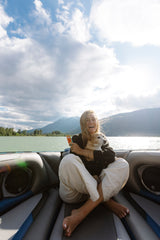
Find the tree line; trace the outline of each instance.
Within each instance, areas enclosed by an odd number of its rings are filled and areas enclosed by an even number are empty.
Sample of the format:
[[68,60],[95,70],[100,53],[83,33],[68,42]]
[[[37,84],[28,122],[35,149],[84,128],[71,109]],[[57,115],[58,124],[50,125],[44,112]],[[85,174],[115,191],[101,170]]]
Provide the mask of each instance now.
[[53,131],[50,133],[44,134],[41,129],[36,129],[32,132],[28,132],[27,130],[22,130],[21,132],[21,129],[18,129],[18,131],[15,131],[14,128],[8,128],[0,127],[0,136],[64,136],[65,134],[59,131]]

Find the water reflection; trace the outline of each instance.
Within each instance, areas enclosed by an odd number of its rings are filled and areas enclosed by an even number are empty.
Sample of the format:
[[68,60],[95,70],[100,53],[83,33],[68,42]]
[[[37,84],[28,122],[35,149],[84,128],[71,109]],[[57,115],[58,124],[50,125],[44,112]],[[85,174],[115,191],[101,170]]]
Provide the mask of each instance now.
[[124,149],[128,149],[132,150],[132,149],[136,150],[141,149],[160,149],[160,138],[158,137],[108,137],[108,138],[110,145],[111,146],[116,150]]
[[[34,152],[41,151],[63,151],[64,149],[69,147],[68,144],[66,137],[33,137],[29,136],[31,137],[0,137],[0,152],[9,152],[14,151],[12,152],[21,151],[36,151]],[[108,137],[109,142],[111,147],[115,150],[127,150],[152,149],[160,149],[160,137]]]

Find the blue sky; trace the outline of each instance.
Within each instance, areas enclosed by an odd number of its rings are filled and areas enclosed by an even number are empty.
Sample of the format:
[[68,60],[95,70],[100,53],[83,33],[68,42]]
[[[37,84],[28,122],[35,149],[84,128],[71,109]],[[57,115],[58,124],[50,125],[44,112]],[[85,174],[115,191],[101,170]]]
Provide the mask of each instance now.
[[76,0],[72,1],[68,0],[0,0],[0,126],[18,129],[26,129],[42,127],[62,117],[80,116],[84,110],[93,109],[97,114],[99,118],[107,117],[119,113],[133,111],[138,109],[159,107],[160,97],[160,83],[159,79],[160,73],[159,63],[160,59],[160,0],[154,0]]

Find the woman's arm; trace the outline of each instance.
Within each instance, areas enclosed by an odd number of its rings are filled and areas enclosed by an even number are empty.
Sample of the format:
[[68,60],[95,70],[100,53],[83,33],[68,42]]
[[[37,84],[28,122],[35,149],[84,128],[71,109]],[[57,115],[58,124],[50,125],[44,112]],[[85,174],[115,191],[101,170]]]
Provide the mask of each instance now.
[[[74,135],[72,138],[73,142],[71,148],[71,152],[72,152],[80,156],[84,164],[87,169],[91,174],[92,175],[99,175],[102,170],[102,169],[106,168],[109,164],[115,161],[115,153],[111,147],[110,147],[108,142],[106,139],[106,143],[102,146],[102,150],[97,150],[91,151],[93,150],[84,149],[82,138],[80,133],[80,135]],[[88,159],[89,157],[89,161]]]
[[93,161],[97,162],[102,166],[108,166],[108,164],[112,163],[115,159],[115,153],[111,147],[110,147],[107,139],[104,135],[106,142],[102,147],[102,150],[92,150],[84,149],[82,138],[82,135],[80,134],[78,135],[74,135],[72,138],[73,143],[71,143],[71,152],[72,152],[80,156],[81,156],[85,157],[87,161]]
[[71,143],[71,152],[75,153],[76,154],[84,157],[87,158],[88,161],[94,160],[94,151],[92,150],[84,149],[80,147],[77,143]]

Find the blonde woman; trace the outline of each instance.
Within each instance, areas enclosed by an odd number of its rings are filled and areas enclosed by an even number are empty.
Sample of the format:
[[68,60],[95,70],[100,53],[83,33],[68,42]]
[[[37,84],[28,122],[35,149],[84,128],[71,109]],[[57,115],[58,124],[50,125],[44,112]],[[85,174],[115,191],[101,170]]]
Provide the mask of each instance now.
[[[63,223],[63,228],[65,232],[65,235],[69,237],[77,226],[82,222],[91,211],[101,203],[103,203],[114,213],[121,218],[125,217],[130,211],[124,206],[114,201],[112,198],[114,196],[119,192],[128,180],[129,172],[129,165],[124,159],[120,158],[116,159],[115,154],[113,150],[109,145],[107,138],[101,150],[89,150],[85,148],[87,141],[91,139],[92,134],[99,132],[99,122],[96,115],[93,111],[90,110],[83,113],[80,119],[81,130],[81,134],[73,136],[72,139],[73,143],[71,143],[71,153],[65,156],[62,160],[60,164],[59,170],[60,186],[60,195],[63,201],[70,203],[85,201],[85,203],[78,209],[73,209],[70,216],[64,218]],[[101,181],[96,181],[95,174],[99,179]]]

